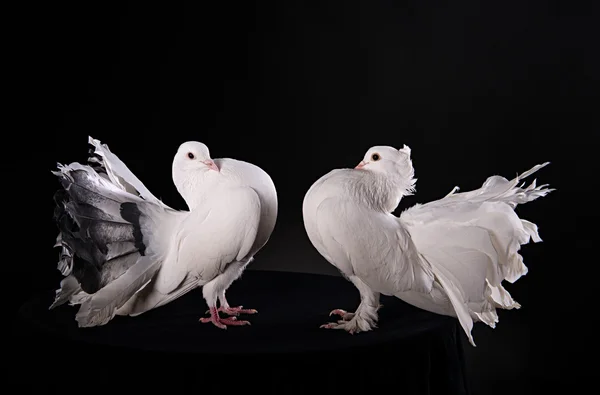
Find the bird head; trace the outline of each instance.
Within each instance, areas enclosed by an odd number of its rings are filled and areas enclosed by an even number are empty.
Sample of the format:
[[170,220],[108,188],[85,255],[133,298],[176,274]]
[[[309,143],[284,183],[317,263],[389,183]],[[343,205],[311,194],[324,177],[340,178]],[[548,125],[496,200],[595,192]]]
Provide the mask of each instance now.
[[181,144],[177,152],[173,161],[173,170],[174,174],[177,172],[188,172],[192,171],[203,172],[213,171],[220,172],[220,170],[210,156],[209,148],[203,143],[191,141]]
[[402,149],[397,149],[390,146],[375,146],[370,148],[366,153],[363,159],[354,169],[365,171],[371,171],[386,176],[399,176],[406,179],[413,178],[414,172],[410,155],[411,151],[409,147],[405,145]]
[[196,206],[197,202],[201,200],[203,193],[210,189],[210,185],[222,179],[220,169],[210,155],[208,147],[204,143],[190,141],[181,144],[173,160],[172,169],[172,175],[175,186],[186,202],[191,209]]

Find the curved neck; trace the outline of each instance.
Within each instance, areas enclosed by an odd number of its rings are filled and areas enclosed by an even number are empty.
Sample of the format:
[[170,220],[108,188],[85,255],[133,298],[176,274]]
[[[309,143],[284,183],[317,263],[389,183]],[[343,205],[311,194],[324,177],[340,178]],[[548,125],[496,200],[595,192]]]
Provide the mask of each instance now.
[[190,172],[192,171],[183,173],[181,172],[177,173],[173,172],[173,181],[178,191],[186,203],[190,211],[194,211],[195,208],[199,207],[208,196],[207,192],[208,192],[212,189],[210,186],[212,180],[205,174],[198,172]]
[[354,182],[349,183],[348,187],[353,195],[371,208],[380,211],[391,213],[398,205],[402,197],[411,195],[414,190],[415,179],[411,177],[407,178],[396,175],[391,176],[369,171],[364,171],[361,177],[357,177]]

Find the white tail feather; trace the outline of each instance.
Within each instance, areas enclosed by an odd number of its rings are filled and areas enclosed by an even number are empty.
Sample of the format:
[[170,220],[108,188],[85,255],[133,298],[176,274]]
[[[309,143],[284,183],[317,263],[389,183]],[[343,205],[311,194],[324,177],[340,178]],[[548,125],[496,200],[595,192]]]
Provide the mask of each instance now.
[[166,295],[159,292],[155,292],[154,288],[146,290],[141,290],[116,312],[117,315],[128,315],[134,317],[142,314],[150,310],[160,307],[177,299],[205,283],[194,277],[188,276],[178,288],[172,292]]
[[154,260],[147,256],[141,257],[136,264],[130,268],[121,276],[85,300],[81,306],[76,316],[76,319],[80,327],[87,327],[103,325],[109,322],[114,316],[117,310],[127,302],[133,295],[144,287],[152,278],[160,266],[160,261]]
[[65,303],[71,300],[74,295],[81,291],[81,287],[73,275],[69,275],[60,282],[60,288],[56,292],[55,299],[53,303],[48,309],[52,309]]
[[518,186],[521,180],[546,166],[548,162],[538,165],[509,181],[499,176],[489,177],[479,189],[457,194],[458,186],[443,198],[426,204],[413,206],[401,214],[400,220],[409,231],[417,249],[430,264],[437,280],[441,284],[452,305],[447,313],[458,318],[470,341],[474,345],[471,334],[472,320],[481,321],[492,327],[499,321],[495,308],[508,309],[517,309],[521,307],[501,284],[504,280],[515,282],[528,271],[519,252],[521,246],[531,241],[541,242],[536,224],[519,218],[513,210],[517,205],[532,201],[553,191],[545,185],[536,186],[536,179],[527,188],[524,183]]
[[102,144],[99,140],[95,139],[90,136],[89,139],[89,143],[95,147],[95,153],[103,158],[103,163],[107,172],[108,176],[113,183],[121,187],[122,189],[131,193],[136,193],[131,189],[134,189],[144,199],[160,205],[160,206],[167,207],[164,203],[154,196],[145,186],[128,168],[118,157],[111,152],[106,144]]
[[476,346],[471,333],[473,325],[473,321],[462,294],[461,290],[447,275],[442,267],[438,265],[435,265],[435,262],[428,261],[437,281],[441,284],[454,308],[457,317],[470,342],[474,346]]

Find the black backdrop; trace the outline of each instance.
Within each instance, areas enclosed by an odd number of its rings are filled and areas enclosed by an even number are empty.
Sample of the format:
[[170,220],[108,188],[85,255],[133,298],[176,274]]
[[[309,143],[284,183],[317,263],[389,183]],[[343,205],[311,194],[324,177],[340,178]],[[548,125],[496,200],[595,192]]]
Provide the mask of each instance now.
[[264,1],[260,2],[199,2],[195,5],[151,4],[62,3],[28,10],[19,28],[27,42],[13,59],[22,77],[16,78],[25,113],[12,133],[17,142],[8,142],[9,169],[19,170],[9,177],[20,189],[8,196],[13,208],[8,215],[24,215],[27,220],[18,222],[10,269],[13,308],[33,290],[55,288],[59,279],[55,264],[59,251],[51,249],[57,232],[51,220],[56,179],[50,173],[56,163],[86,160],[88,134],[105,142],[156,195],[175,208],[186,208],[170,178],[171,160],[181,142],[196,139],[209,145],[213,157],[231,157],[256,163],[272,175],[280,197],[279,221],[269,244],[258,256],[252,268],[337,274],[311,247],[302,225],[301,204],[305,192],[315,180],[333,168],[354,167],[371,145],[410,145],[417,178],[417,194],[402,201],[397,212],[415,203],[441,198],[457,184],[464,191],[478,187],[490,175],[498,174],[510,178],[540,162],[553,162],[535,176],[558,189],[546,197],[518,208],[519,215],[538,224],[543,243],[524,247],[522,252],[530,273],[508,289],[524,307],[520,311],[502,312],[497,330],[479,326],[473,331],[479,347],[467,349],[472,376],[485,383],[514,378],[576,380],[587,371],[579,356],[587,343],[587,330],[578,312],[590,293],[589,265],[581,258],[590,238],[583,228],[597,217],[585,200],[592,190],[579,181],[582,172],[593,166],[598,119],[597,49],[592,52],[592,6],[557,6],[542,2],[461,2],[454,4],[402,1],[336,2]]

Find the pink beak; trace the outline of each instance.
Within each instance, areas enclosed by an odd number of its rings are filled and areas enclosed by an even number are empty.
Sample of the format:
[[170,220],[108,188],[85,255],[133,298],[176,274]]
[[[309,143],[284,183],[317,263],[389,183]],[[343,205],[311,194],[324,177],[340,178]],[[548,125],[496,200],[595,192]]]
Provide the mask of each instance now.
[[356,169],[362,169],[367,163],[365,161],[361,161],[355,168]]
[[207,160],[202,162],[203,163],[207,166],[210,168],[208,169],[214,170],[218,172],[220,172],[220,170],[217,166],[213,160]]

